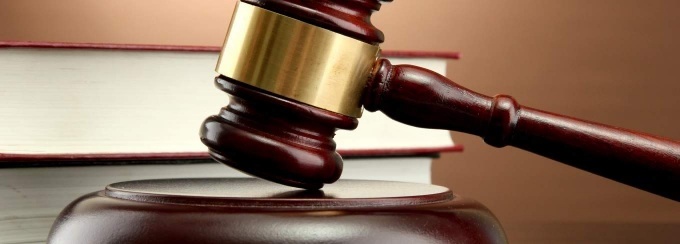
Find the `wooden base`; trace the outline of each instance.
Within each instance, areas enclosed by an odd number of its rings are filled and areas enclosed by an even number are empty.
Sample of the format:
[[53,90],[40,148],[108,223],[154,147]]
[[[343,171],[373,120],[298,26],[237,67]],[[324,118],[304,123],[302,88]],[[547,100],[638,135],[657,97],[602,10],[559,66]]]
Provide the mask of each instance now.
[[507,243],[506,238],[498,221],[488,209],[475,201],[457,196],[444,187],[423,184],[377,181],[342,180],[321,190],[308,191],[275,184],[258,179],[232,179],[207,178],[203,179],[174,179],[135,181],[111,184],[104,190],[83,196],[66,207],[53,225],[48,242],[53,243],[328,243]]

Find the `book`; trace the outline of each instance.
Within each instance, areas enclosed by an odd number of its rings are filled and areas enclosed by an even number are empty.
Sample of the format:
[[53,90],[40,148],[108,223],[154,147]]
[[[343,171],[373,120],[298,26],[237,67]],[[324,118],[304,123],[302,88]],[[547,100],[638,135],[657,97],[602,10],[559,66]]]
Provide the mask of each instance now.
[[[228,96],[214,87],[212,83],[216,74],[213,70],[218,56],[219,47],[203,47],[47,43],[0,42],[0,131],[0,243],[44,243],[54,219],[67,204],[82,195],[102,189],[110,183],[131,180],[161,178],[222,177],[250,177],[210,159],[206,148],[198,138],[198,129],[203,119],[216,113],[228,103]],[[335,139],[340,154],[346,158],[342,179],[370,179],[430,183],[430,169],[432,158],[443,152],[462,150],[462,146],[453,142],[448,131],[422,129],[400,124],[379,113],[364,112],[356,131],[338,131]],[[387,51],[382,54],[395,63],[410,63],[445,73],[446,59],[455,58],[457,54]]]
[[[43,162],[114,159],[150,159],[207,158],[207,149],[197,138],[198,129],[203,119],[218,112],[228,101],[227,94],[215,88],[212,83],[216,74],[213,70],[217,60],[219,47],[44,43],[0,42],[0,114],[4,115],[0,122],[0,167],[10,162]],[[393,121],[381,113],[364,112],[357,129],[351,131],[339,130],[335,138],[339,153],[345,157],[383,155],[407,155],[435,153],[445,151],[460,151],[462,147],[453,143],[447,131],[416,128]],[[457,54],[437,53],[397,52],[386,51],[382,54],[396,64],[407,63],[426,67],[444,75],[447,58],[455,58]]]

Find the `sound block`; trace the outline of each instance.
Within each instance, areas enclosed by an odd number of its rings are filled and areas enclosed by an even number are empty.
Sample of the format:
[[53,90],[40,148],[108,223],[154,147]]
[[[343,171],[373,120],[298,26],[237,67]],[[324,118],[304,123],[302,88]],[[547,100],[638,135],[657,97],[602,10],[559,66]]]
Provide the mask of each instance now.
[[168,179],[133,181],[111,184],[101,191],[88,194],[77,199],[65,208],[54,223],[47,243],[291,243],[507,243],[506,238],[498,221],[488,209],[475,201],[455,195],[445,187],[424,184],[362,180],[341,180],[320,190],[308,191],[276,184],[253,178],[204,178],[200,179]]

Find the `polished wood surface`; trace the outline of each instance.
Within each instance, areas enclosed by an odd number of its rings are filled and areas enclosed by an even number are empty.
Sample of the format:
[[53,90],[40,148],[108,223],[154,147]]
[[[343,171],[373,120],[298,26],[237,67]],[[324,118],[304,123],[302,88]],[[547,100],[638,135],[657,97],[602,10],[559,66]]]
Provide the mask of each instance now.
[[336,147],[333,137],[336,129],[354,129],[359,124],[355,118],[317,108],[273,95],[265,91],[233,80],[224,76],[220,76],[215,79],[215,86],[231,95],[230,104],[220,110],[220,114],[207,118],[201,126],[200,135],[201,141],[209,147],[209,153],[215,160],[252,175],[282,184],[309,189],[319,189],[326,183],[333,183],[340,177],[342,170],[342,157],[335,151]]
[[142,180],[116,183],[108,185],[103,193],[107,196],[122,199],[146,202],[161,202],[171,204],[196,204],[229,207],[252,208],[268,207],[289,208],[309,207],[315,209],[332,209],[337,207],[350,208],[382,207],[395,206],[416,206],[420,205],[442,203],[452,200],[454,196],[450,190],[440,186],[399,182],[360,180],[342,180],[321,190],[302,190],[272,183],[254,178],[200,178],[198,179],[172,179]]
[[[453,130],[482,136],[488,144],[498,147],[510,145],[554,159],[584,170],[675,200],[680,201],[680,191],[675,186],[680,185],[680,143],[662,138],[567,117],[521,106],[512,97],[500,95],[493,98],[470,91],[433,72],[410,66],[392,66],[385,59],[377,63],[371,83],[363,93],[364,105],[368,111],[380,110],[395,120],[414,126]],[[284,184],[310,189],[317,189],[338,179],[342,169],[342,160],[334,151],[331,131],[344,126],[324,122],[316,123],[311,116],[309,121],[297,120],[298,114],[285,112],[288,105],[299,111],[319,111],[314,113],[343,120],[341,116],[293,101],[277,99],[281,106],[269,111],[264,107],[253,110],[263,97],[270,97],[272,101],[279,98],[225,77],[217,77],[218,87],[233,94],[229,87],[243,87],[244,92],[266,94],[261,96],[253,95],[249,103],[239,98],[218,117],[214,116],[205,121],[201,137],[215,159],[250,174]],[[380,0],[337,1],[298,1],[264,0],[247,2],[371,43],[382,42],[382,33],[370,25],[370,13],[380,8]],[[263,127],[269,113],[286,122]],[[324,138],[320,148],[307,143],[308,139],[320,135]],[[258,157],[257,165],[241,164],[250,157]],[[254,151],[275,151],[277,156],[270,157]],[[284,132],[296,125],[305,125],[291,133]],[[314,164],[305,163],[306,158],[312,156]],[[300,131],[311,132],[311,136],[298,136],[306,133]],[[252,127],[243,125],[257,120]],[[284,134],[268,133],[282,130]],[[226,139],[235,134],[234,139]],[[231,110],[239,113],[226,113]]]
[[[232,96],[229,105],[221,110],[220,114],[206,119],[201,128],[200,135],[202,142],[208,146],[212,157],[216,160],[251,175],[286,185],[309,189],[318,189],[327,183],[333,183],[340,177],[342,170],[342,158],[335,150],[334,133],[336,129],[355,129],[358,123],[356,118],[328,111],[285,98],[242,83],[225,76],[220,76],[215,79],[215,85]],[[354,0],[348,1],[326,0],[319,1],[243,0],[244,3],[251,4],[343,34],[371,44],[382,43],[384,38],[382,32],[373,26],[370,21],[370,15],[381,7],[381,0]]]
[[52,227],[48,243],[281,243],[508,243],[496,218],[482,205],[472,200],[454,195],[445,187],[422,184],[379,181],[342,180],[321,190],[301,190],[256,179],[235,179],[205,178],[201,179],[177,179],[136,181],[111,184],[105,190],[85,195],[67,206]]
[[[615,0],[593,1],[487,1],[405,0],[383,5],[379,13],[374,14],[372,20],[388,37],[382,48],[403,50],[462,51],[463,60],[449,62],[447,76],[465,87],[487,95],[501,93],[513,95],[521,104],[680,140],[679,113],[675,113],[680,102],[678,75],[680,44],[680,18],[676,18],[680,1],[621,1]],[[458,194],[474,197],[492,209],[502,222],[512,243],[673,243],[674,230],[680,229],[680,212],[676,202],[510,147],[496,148],[488,146],[477,136],[453,132],[454,141],[465,145],[465,154],[446,153],[433,164],[433,182],[451,188]],[[170,2],[154,0],[141,2],[127,0],[104,2],[65,0],[61,1],[5,1],[0,3],[6,11],[0,17],[6,31],[0,33],[0,39],[8,40],[215,46],[222,44],[235,1]],[[609,224],[629,226],[624,228],[601,229]]]
[[390,2],[393,0],[318,0],[314,1],[300,0],[242,0],[242,2],[251,4],[312,24],[372,44],[378,44],[384,42],[384,34],[371,23],[370,18],[372,13],[379,10],[382,2]]
[[364,104],[367,110],[374,111],[380,110],[393,119],[411,125],[421,127],[453,130],[481,136],[490,145],[497,147],[511,145],[626,184],[675,200],[680,202],[680,149],[680,143],[672,140],[559,115],[519,105],[512,97],[505,95],[490,97],[469,90],[434,72],[410,65],[392,65],[386,60],[381,60],[369,88],[366,93]]

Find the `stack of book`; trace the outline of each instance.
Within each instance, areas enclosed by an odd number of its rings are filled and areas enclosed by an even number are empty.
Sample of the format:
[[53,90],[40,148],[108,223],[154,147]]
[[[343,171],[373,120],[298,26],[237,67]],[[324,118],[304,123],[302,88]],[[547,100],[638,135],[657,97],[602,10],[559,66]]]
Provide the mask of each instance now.
[[[0,168],[0,243],[41,243],[45,241],[50,227],[59,212],[71,201],[84,194],[102,189],[110,183],[138,179],[204,177],[249,177],[237,171],[211,160],[198,137],[198,129],[203,119],[216,113],[228,103],[228,95],[213,87],[214,69],[218,55],[219,47],[162,46],[0,42]],[[460,151],[463,146],[454,144],[447,131],[421,129],[394,122],[379,112],[374,113],[364,112],[358,127],[355,131],[338,131],[335,139],[339,153],[345,158],[343,179],[374,179],[430,183],[430,161],[441,152]],[[382,54],[396,64],[407,63],[425,67],[444,75],[447,59],[456,59],[455,53],[386,52]]]

